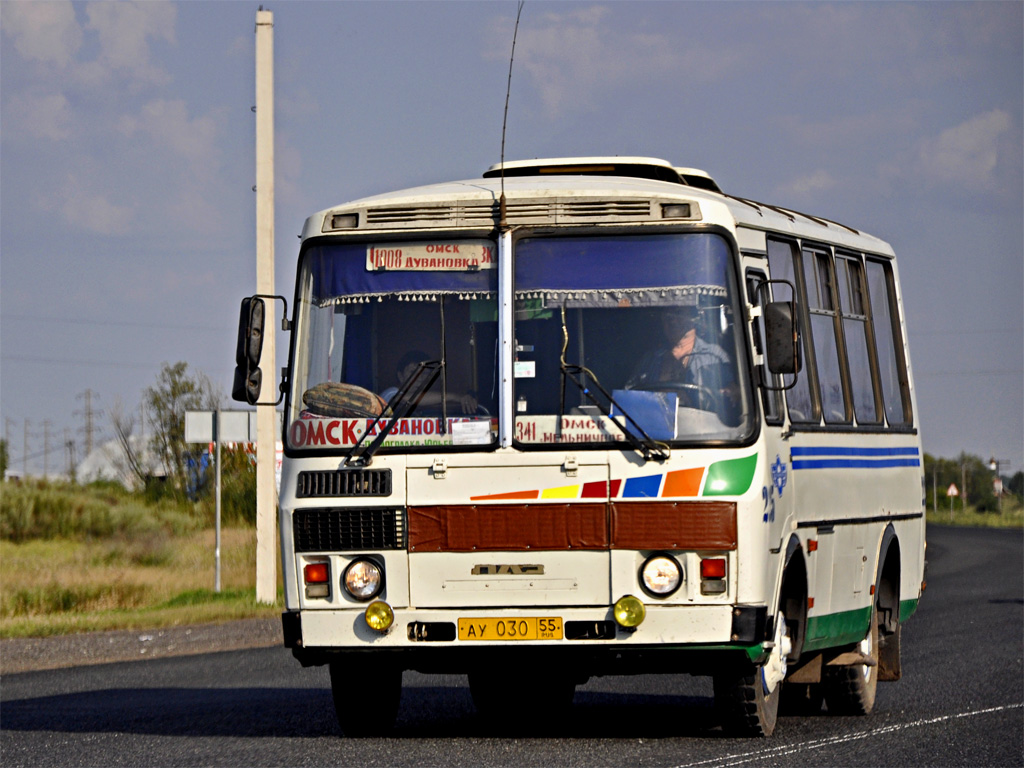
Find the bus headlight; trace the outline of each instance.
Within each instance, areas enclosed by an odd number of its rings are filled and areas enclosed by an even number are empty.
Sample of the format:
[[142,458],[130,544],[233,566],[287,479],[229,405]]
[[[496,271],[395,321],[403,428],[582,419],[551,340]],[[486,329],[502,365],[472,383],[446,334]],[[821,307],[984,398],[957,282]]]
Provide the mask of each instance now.
[[683,578],[683,569],[676,559],[668,555],[663,554],[653,556],[647,559],[642,566],[640,572],[640,581],[643,588],[650,595],[656,597],[667,597],[673,594],[681,585]]
[[616,623],[625,628],[632,629],[638,626],[644,621],[646,614],[646,610],[644,605],[638,598],[628,595],[617,600],[613,607],[613,613]]
[[384,585],[384,576],[382,568],[373,561],[366,559],[358,559],[351,562],[344,571],[342,578],[342,585],[350,596],[359,601],[368,601],[380,594]]

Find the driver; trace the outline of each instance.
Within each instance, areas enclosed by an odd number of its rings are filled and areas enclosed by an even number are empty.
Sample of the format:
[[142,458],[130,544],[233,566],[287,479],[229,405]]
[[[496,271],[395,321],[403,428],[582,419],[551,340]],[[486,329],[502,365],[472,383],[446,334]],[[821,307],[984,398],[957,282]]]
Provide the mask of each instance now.
[[[687,390],[692,405],[706,409],[714,408],[711,400],[733,399],[736,388],[729,357],[720,346],[706,341],[698,336],[696,327],[698,310],[695,306],[671,307],[661,314],[661,323],[665,344],[649,352],[644,356],[626,384],[626,389],[664,389],[678,386],[685,398]],[[701,397],[702,390],[710,396]]]

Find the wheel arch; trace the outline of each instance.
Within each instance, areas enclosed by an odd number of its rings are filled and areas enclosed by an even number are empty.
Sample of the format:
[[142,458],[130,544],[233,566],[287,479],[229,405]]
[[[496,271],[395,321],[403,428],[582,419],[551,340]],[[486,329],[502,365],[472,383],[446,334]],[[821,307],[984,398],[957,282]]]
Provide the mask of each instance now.
[[788,541],[784,559],[778,595],[778,609],[785,615],[792,644],[791,660],[795,661],[799,659],[806,634],[807,623],[808,591],[807,568],[803,548],[798,537],[794,533]]
[[888,681],[901,679],[901,627],[899,622],[900,608],[900,587],[902,560],[900,540],[891,522],[886,527],[881,537],[879,546],[873,598],[876,611],[879,634],[879,679]]

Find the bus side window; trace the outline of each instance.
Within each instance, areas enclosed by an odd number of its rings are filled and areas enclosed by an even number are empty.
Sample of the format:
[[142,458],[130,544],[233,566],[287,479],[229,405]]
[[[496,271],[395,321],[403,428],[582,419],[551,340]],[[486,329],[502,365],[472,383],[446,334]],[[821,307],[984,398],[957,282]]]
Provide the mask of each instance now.
[[[790,422],[818,424],[819,414],[811,397],[810,382],[814,377],[814,359],[810,349],[809,334],[803,333],[803,353],[804,369],[796,378],[795,384],[785,392]],[[795,262],[797,255],[795,244],[789,241],[768,238],[768,254],[770,274],[773,280],[784,280],[795,286],[797,282],[795,272]],[[772,299],[778,301],[798,301],[798,297],[791,295],[787,288],[773,284]],[[787,376],[784,381],[786,385],[793,383],[791,378]]]
[[803,248],[802,257],[807,297],[807,310],[810,317],[810,325],[806,330],[811,339],[817,369],[822,412],[826,423],[846,423],[851,420],[846,403],[845,386],[840,363],[841,349],[838,342],[839,327],[834,296],[834,279],[830,254],[826,251]]
[[[765,417],[766,422],[778,423],[782,422],[782,412],[781,391],[760,387]],[[748,271],[746,277],[746,283],[748,302],[756,307],[761,306],[761,294],[757,288],[767,279],[764,273],[756,271]],[[764,341],[765,337],[764,320],[763,316],[758,316],[752,327],[753,342],[755,353],[763,357],[765,353]],[[761,364],[762,371],[760,376],[774,387],[781,387],[781,377],[768,372],[766,359]]]
[[858,424],[878,424],[881,420],[877,403],[874,371],[878,368],[873,355],[864,291],[863,268],[859,256],[837,254],[836,261],[837,284],[844,337],[847,353],[854,411]]
[[869,259],[866,263],[867,284],[871,316],[877,348],[879,369],[886,420],[890,426],[902,426],[912,424],[908,379],[898,316],[896,309],[894,281],[891,266],[883,262]]

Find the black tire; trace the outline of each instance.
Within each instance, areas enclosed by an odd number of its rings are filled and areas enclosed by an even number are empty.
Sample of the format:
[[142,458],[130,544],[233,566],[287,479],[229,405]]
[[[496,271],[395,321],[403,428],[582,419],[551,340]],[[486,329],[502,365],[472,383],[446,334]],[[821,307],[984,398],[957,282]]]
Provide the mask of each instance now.
[[879,642],[879,630],[877,620],[877,611],[874,606],[871,613],[869,630],[865,638],[858,647],[866,655],[874,661],[874,665],[860,664],[849,666],[826,666],[823,671],[822,680],[828,712],[837,715],[867,715],[872,711],[875,702],[878,678]]
[[393,729],[399,708],[402,686],[402,670],[395,667],[380,667],[348,662],[331,662],[330,670],[332,697],[339,726],[346,736],[356,738],[386,734]]
[[733,736],[754,737],[767,737],[772,735],[776,725],[782,684],[777,685],[771,693],[765,693],[762,681],[762,671],[759,667],[752,675],[715,675],[714,680],[714,697],[725,731]]
[[762,665],[755,668],[752,673],[719,674],[714,677],[714,699],[726,732],[732,735],[752,737],[770,737],[776,727],[787,664],[787,657],[792,649],[784,614],[781,610],[776,614],[774,640],[771,655]]

